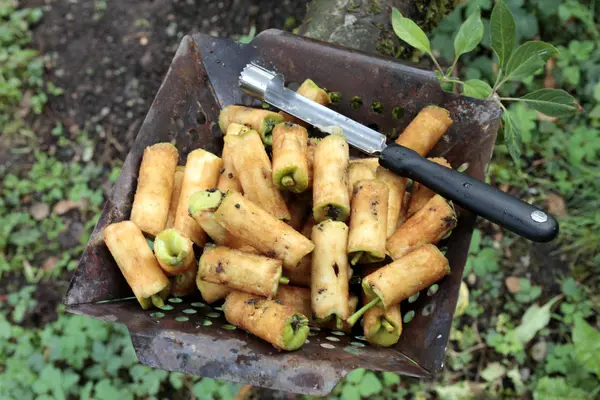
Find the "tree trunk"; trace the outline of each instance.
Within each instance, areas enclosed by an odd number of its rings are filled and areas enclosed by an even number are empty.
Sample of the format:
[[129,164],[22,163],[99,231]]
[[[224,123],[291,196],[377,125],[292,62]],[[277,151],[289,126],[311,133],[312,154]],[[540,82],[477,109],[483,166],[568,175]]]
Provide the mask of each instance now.
[[307,7],[307,11],[304,21],[299,30],[299,34],[319,40],[338,44],[370,53],[404,58],[411,54],[413,49],[402,42],[395,35],[391,26],[391,19],[392,7],[398,8],[403,15],[411,19],[427,32],[431,31],[442,19],[449,12],[453,10],[460,0],[313,0]]

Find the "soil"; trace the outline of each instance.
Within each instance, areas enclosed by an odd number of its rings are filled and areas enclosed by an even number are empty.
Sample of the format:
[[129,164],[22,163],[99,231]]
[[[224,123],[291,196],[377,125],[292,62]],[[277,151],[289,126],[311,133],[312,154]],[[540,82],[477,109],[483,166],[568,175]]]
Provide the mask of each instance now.
[[51,101],[42,119],[36,122],[36,132],[42,135],[42,143],[52,148],[53,139],[48,132],[60,121],[72,137],[85,130],[97,144],[95,162],[102,163],[124,159],[159,87],[182,37],[189,33],[201,32],[220,37],[234,37],[247,34],[254,25],[257,32],[269,28],[290,29],[300,22],[306,10],[306,1],[278,0],[249,1],[237,0],[206,1],[198,0],[144,0],[108,1],[104,0],[84,1],[28,0],[22,6],[34,6],[50,3],[39,26],[35,29],[33,45],[47,56],[48,79],[64,90],[65,94]]
[[[56,146],[57,139],[50,131],[61,122],[65,132],[73,141],[85,132],[95,144],[95,151],[91,162],[105,166],[106,172],[122,163],[150,106],[183,36],[189,33],[201,32],[222,37],[237,37],[248,34],[253,25],[257,32],[268,28],[291,29],[300,23],[306,10],[306,1],[288,0],[216,0],[22,0],[21,7],[44,7],[44,16],[34,31],[32,46],[38,49],[46,58],[46,79],[64,90],[64,95],[57,97],[51,97],[42,116],[30,116],[36,139],[36,149],[54,155],[63,161],[79,161],[82,155]],[[27,326],[41,326],[56,318],[56,306],[66,290],[70,277],[66,275],[57,280],[38,283],[35,295],[37,305],[22,323]],[[15,155],[8,151],[14,138],[0,146],[0,162],[18,176],[31,165],[33,155]],[[81,214],[74,212],[65,216],[65,223],[69,228],[61,243],[62,247],[78,244],[78,233],[83,227]],[[7,276],[0,286],[0,293],[11,293],[26,284],[22,276]],[[106,179],[92,184],[104,187],[106,193],[113,185]],[[6,300],[6,295],[0,295],[0,305]]]

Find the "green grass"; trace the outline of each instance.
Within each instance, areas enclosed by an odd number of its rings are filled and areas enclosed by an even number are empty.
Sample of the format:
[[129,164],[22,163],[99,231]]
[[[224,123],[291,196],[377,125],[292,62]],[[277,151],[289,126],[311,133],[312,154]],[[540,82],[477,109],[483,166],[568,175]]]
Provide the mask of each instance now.
[[[43,278],[59,277],[65,270],[73,270],[87,240],[90,231],[96,223],[97,215],[104,200],[102,189],[95,187],[103,176],[102,167],[92,163],[82,164],[60,161],[39,151],[35,156],[35,162],[31,168],[20,176],[4,172],[1,188],[3,195],[0,199],[0,278],[8,273],[23,273],[29,282],[34,282]],[[65,233],[68,228],[57,206],[68,201],[75,203],[83,222],[85,233],[79,239],[79,244],[61,253],[59,236]],[[34,265],[41,265],[43,261],[37,255],[48,254],[61,254],[56,266],[51,271],[44,271]],[[32,207],[41,206],[48,208],[47,214],[39,222],[32,214]]]
[[[11,133],[30,131],[24,120],[23,116],[29,113],[40,114],[48,99],[48,95],[60,95],[62,90],[43,79],[44,69],[44,59],[40,57],[37,51],[28,47],[31,40],[31,26],[39,21],[43,14],[41,8],[34,8],[16,9],[16,2],[11,0],[0,0],[0,132]],[[26,99],[27,106],[22,107]]]
[[[529,245],[511,234],[498,235],[488,223],[482,223],[474,235],[464,276],[468,295],[461,298],[463,307],[454,320],[443,374],[434,382],[421,381],[392,374],[356,369],[337,385],[330,398],[343,400],[403,398],[423,399],[520,398],[594,399],[600,396],[599,310],[600,214],[597,210],[600,188],[600,49],[596,19],[583,9],[593,2],[541,0],[534,1],[512,0],[506,2],[515,14],[520,42],[542,35],[542,39],[558,46],[561,52],[551,73],[556,86],[567,90],[580,101],[586,112],[564,120],[544,121],[534,112],[516,104],[510,109],[523,130],[522,168],[515,168],[504,145],[498,145],[488,179],[527,199],[543,206],[554,194],[564,201],[565,213],[560,219],[561,234],[554,253],[564,267],[564,275],[551,288],[539,275],[545,273],[546,266],[530,269]],[[14,170],[0,165],[0,278],[9,292],[0,294],[0,399],[146,399],[173,398],[232,399],[241,386],[153,369],[138,364],[126,328],[66,313],[61,305],[56,306],[57,319],[39,327],[32,318],[41,306],[35,296],[48,284],[66,285],[69,272],[74,269],[105,199],[101,183],[118,178],[119,166],[97,164],[94,141],[85,131],[72,137],[60,123],[50,132],[62,154],[77,155],[77,161],[55,157],[39,146],[29,120],[41,112],[50,95],[61,95],[61,90],[43,79],[44,58],[30,48],[31,28],[42,16],[41,9],[16,9],[12,0],[0,0],[0,133],[28,138],[27,153],[30,158],[25,168]],[[451,49],[454,33],[476,5],[480,7],[486,25],[493,2],[489,0],[471,0],[447,17],[432,39],[434,49]],[[489,79],[493,63],[490,45],[484,41],[482,49],[465,55],[458,72],[467,79]],[[524,83],[507,85],[502,96],[515,96],[544,86],[546,71],[540,71]],[[80,223],[84,229],[75,246],[62,249],[59,242],[74,221]],[[95,19],[100,17],[110,2],[94,2]],[[37,221],[32,212],[32,206],[41,205],[49,210]],[[77,205],[67,213],[57,212],[66,201]],[[518,287],[509,290],[504,279],[514,277]],[[147,26],[141,19],[136,25]]]

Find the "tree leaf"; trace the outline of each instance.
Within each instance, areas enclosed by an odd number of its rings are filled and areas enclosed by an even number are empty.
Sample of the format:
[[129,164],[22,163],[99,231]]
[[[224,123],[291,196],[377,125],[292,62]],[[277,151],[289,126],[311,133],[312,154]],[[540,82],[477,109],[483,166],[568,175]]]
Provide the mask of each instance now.
[[480,99],[487,99],[491,94],[493,89],[488,83],[481,80],[475,79],[471,79],[463,82],[463,95]]
[[516,45],[516,32],[515,21],[511,11],[502,0],[499,0],[494,7],[491,14],[490,26],[491,34],[492,48],[498,57],[500,68],[504,70],[509,59]]
[[518,47],[511,56],[506,66],[503,80],[521,80],[530,76],[545,65],[545,62],[552,56],[558,54],[558,50],[553,45],[539,41],[529,41]]
[[369,398],[369,397],[379,393],[382,391],[383,387],[381,383],[377,377],[373,372],[367,372],[363,378],[359,386],[359,390],[362,397],[363,396]]
[[575,351],[575,356],[578,362],[585,367],[585,369],[599,377],[600,377],[600,332],[585,322],[582,318],[575,319],[575,324],[572,333],[572,339],[574,343]]
[[504,135],[504,140],[510,155],[513,160],[515,164],[520,165],[521,147],[521,132],[519,127],[515,121],[511,116],[509,111],[505,111],[502,116],[504,123],[503,131]]
[[539,89],[520,98],[520,100],[525,102],[531,107],[545,115],[552,117],[562,117],[567,116],[579,110],[578,104],[574,98],[564,90],[546,88],[542,89]]
[[536,335],[538,331],[547,326],[550,320],[551,312],[551,308],[560,298],[560,296],[556,296],[541,307],[536,304],[529,307],[523,316],[520,325],[515,330],[515,332],[520,341],[525,344],[529,342]]
[[403,17],[399,10],[393,7],[392,14],[392,24],[394,31],[399,38],[420,51],[431,54],[431,48],[429,40],[424,32],[415,22],[408,18]]
[[479,8],[474,12],[473,12],[461,26],[454,40],[455,57],[457,58],[463,54],[472,51],[482,40],[484,32],[484,27],[481,18]]

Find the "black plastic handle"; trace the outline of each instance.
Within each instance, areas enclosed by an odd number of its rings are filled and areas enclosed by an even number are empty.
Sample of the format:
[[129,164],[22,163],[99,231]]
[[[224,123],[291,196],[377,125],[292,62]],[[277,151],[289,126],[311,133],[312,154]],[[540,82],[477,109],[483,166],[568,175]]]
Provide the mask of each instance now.
[[452,169],[447,168],[425,159],[411,149],[396,144],[392,144],[382,151],[379,161],[381,165],[397,174],[414,180],[424,185],[433,191],[454,202],[462,207],[527,239],[538,242],[549,242],[557,236],[559,229],[556,219],[536,207],[507,194],[481,181]]

